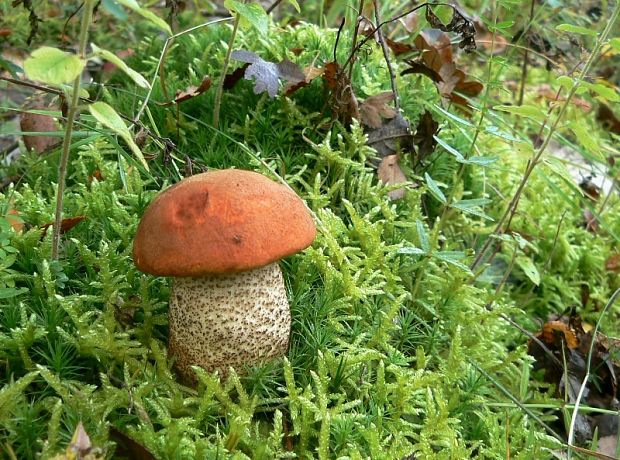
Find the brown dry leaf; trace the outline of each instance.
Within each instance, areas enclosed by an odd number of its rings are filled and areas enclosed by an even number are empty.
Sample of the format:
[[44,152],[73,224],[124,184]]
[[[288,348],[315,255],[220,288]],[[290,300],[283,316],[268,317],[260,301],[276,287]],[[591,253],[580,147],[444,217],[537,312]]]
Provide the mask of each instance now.
[[415,134],[413,138],[414,143],[417,147],[418,154],[416,159],[418,163],[433,152],[437,143],[434,136],[438,133],[439,123],[433,119],[432,115],[429,111],[425,111],[418,123]]
[[[111,73],[115,71],[118,67],[113,63],[109,61],[105,61],[102,66],[102,73]],[[115,53],[116,56],[123,60],[134,55],[135,53],[133,49],[125,49],[127,50],[122,50]]]
[[334,61],[325,64],[324,75],[324,79],[326,83],[328,88],[334,90],[338,85],[338,79],[337,81],[339,70],[340,72],[340,67],[338,63]]
[[[401,169],[398,163],[398,155],[389,155],[382,159],[377,171],[378,178],[386,185],[392,185],[403,184],[407,182],[407,178]],[[388,195],[391,200],[396,200],[401,199],[405,196],[406,190],[405,188],[399,188],[388,192]]]
[[396,109],[387,105],[389,102],[393,101],[394,97],[393,93],[388,91],[377,94],[366,99],[359,107],[361,121],[366,125],[373,128],[379,128],[382,124],[382,117],[389,119],[394,117],[397,113]]
[[504,36],[497,32],[494,34],[490,32],[482,20],[478,18],[474,20],[474,22],[476,29],[475,41],[487,52],[493,51],[493,56],[503,54],[509,42]]
[[[72,217],[62,219],[61,224],[61,234],[66,233],[87,217],[83,215]],[[53,226],[54,222],[49,222],[41,226],[41,228],[43,231],[41,237],[42,238],[44,237],[49,227]]]
[[[25,133],[30,132],[54,132],[60,129],[56,121],[52,116],[33,113],[31,112],[24,112],[20,118],[20,125],[21,131]],[[24,144],[29,151],[34,150],[37,154],[42,154],[61,143],[61,138],[58,137],[34,135],[23,135]],[[39,106],[31,108],[40,110],[46,108]]]
[[9,204],[9,208],[5,217],[10,226],[18,233],[21,233],[24,229],[24,222],[20,216],[20,213],[13,206],[12,200]]
[[297,83],[287,83],[284,87],[284,95],[288,96],[293,93],[300,89],[309,85],[312,81],[320,76],[325,72],[325,68],[318,68],[311,65],[303,69],[305,76],[305,80]]
[[251,64],[244,64],[244,65],[236,69],[232,72],[226,75],[224,79],[223,89],[228,90],[232,89],[237,83],[238,81],[242,79],[244,75],[246,70]]
[[557,347],[559,346],[558,337],[564,342],[569,349],[576,349],[579,345],[579,341],[575,330],[568,324],[562,321],[557,320],[553,321],[550,321],[544,324],[542,332],[536,336],[548,345]]
[[174,103],[180,103],[198,96],[207,91],[211,86],[212,82],[209,76],[204,76],[199,86],[190,86],[184,90],[177,92],[173,101],[161,105],[170,105]]
[[[553,91],[550,86],[546,85],[542,85],[538,90],[538,94],[544,98],[550,101],[554,104],[560,104],[566,102],[566,97],[562,96],[558,96],[557,91]],[[592,108],[592,105],[587,101],[583,99],[573,96],[569,103],[581,109],[585,112],[589,112]]]
[[381,158],[403,151],[408,152],[413,152],[413,137],[411,133],[410,124],[401,114],[397,114],[396,116],[378,128],[368,131],[368,139],[367,144],[376,150],[378,154]]
[[411,66],[400,73],[402,75],[413,73],[420,73],[430,78],[435,82],[440,93],[444,99],[465,107],[469,107],[467,100],[459,94],[469,97],[474,97],[482,91],[484,85],[475,81],[466,81],[466,75],[463,71],[458,69],[453,61],[450,39],[446,33],[433,29],[423,31],[415,38],[415,44],[419,51],[423,51],[421,58],[416,61],[406,61]]
[[620,273],[620,253],[619,253],[611,255],[607,260],[606,259],[605,266],[606,270],[612,272],[616,273]]
[[393,52],[395,56],[397,56],[415,51],[416,48],[409,44],[401,42],[396,41],[386,37],[386,43]]
[[10,36],[12,33],[12,29],[8,28],[0,28],[0,37],[4,37],[3,38]]
[[343,72],[337,62],[333,61],[325,64],[325,69],[323,76],[327,86],[331,90],[330,95],[329,106],[332,111],[333,117],[341,121],[347,126],[353,118],[360,120],[360,115],[358,102],[347,74]]

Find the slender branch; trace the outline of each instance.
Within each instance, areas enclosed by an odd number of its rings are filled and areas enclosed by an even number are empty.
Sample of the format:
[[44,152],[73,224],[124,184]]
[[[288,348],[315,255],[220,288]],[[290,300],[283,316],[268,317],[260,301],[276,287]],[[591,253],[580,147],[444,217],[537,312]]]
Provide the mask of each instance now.
[[[518,103],[517,101],[517,106],[521,106],[523,104],[525,89],[525,82],[527,77],[528,55],[529,54],[527,48],[526,48],[523,55],[523,59],[521,79],[520,89]],[[531,0],[530,10],[530,14],[528,22],[528,29],[533,21],[535,6],[535,0]],[[524,29],[523,36],[528,32]]]
[[[377,33],[378,39],[381,46],[389,73],[392,90],[394,97],[394,103],[396,111],[399,112],[400,110],[400,100],[396,84],[396,79],[394,71],[389,56],[389,50],[387,45],[384,39],[382,30],[378,28]],[[375,19],[378,24],[381,24],[380,12],[378,0],[373,0],[375,12]]]
[[[353,32],[352,45],[351,47],[352,53],[355,49],[357,42],[359,32],[359,28],[361,21],[363,18],[363,13],[365,0],[360,0],[357,13],[358,14],[357,18]],[[352,60],[349,70],[349,80],[351,80],[353,71],[353,62]]]
[[[56,206],[52,240],[52,251],[51,256],[53,260],[57,260],[59,256],[60,237],[61,231],[63,202],[67,168],[69,158],[72,134],[75,117],[78,113],[79,95],[81,80],[81,74],[74,81],[71,98],[67,114],[67,122],[63,141],[61,157],[59,167]],[[84,60],[86,56],[86,50],[88,42],[88,32],[92,17],[92,13],[94,5],[94,0],[85,0],[84,5],[79,41],[79,56]]]

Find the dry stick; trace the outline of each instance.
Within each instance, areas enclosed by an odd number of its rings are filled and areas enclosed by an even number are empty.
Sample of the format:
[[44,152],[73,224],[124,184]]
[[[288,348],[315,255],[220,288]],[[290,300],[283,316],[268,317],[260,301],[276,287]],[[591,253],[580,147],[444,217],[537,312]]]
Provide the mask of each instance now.
[[[517,106],[521,106],[523,104],[525,88],[525,83],[527,75],[528,48],[526,48],[523,55],[523,59],[520,89],[518,103],[517,101]],[[531,0],[530,14],[527,27],[524,31],[522,36],[524,36],[529,28],[533,20],[534,15],[535,1]]]
[[[359,32],[360,23],[363,18],[363,12],[365,0],[360,0],[358,11],[358,16],[354,28],[352,41],[351,52],[354,52],[357,44],[357,40]],[[349,80],[351,80],[353,71],[353,60],[349,67]],[[335,54],[334,57],[335,59]]]
[[542,144],[531,160],[529,160],[520,183],[508,207],[500,219],[495,229],[486,241],[481,250],[472,264],[470,268],[474,269],[481,261],[492,242],[492,235],[498,235],[502,232],[506,219],[510,222],[516,211],[521,196],[526,185],[532,173],[536,166],[540,161],[568,107],[579,86],[579,83],[585,79],[593,63],[598,56],[603,44],[607,39],[620,13],[620,3],[614,9],[612,16],[596,42],[595,46],[576,81],[571,88],[559,112]]
[[[62,214],[65,183],[74,121],[78,112],[79,94],[81,79],[81,73],[74,81],[71,98],[67,114],[67,122],[62,147],[62,152],[59,167],[55,217],[52,240],[52,249],[51,256],[53,260],[57,260],[59,256],[60,236],[61,232]],[[85,0],[79,39],[79,49],[78,53],[81,59],[85,59],[88,40],[88,30],[91,22],[94,0]]]
[[[381,46],[388,69],[390,76],[392,91],[394,98],[394,103],[396,111],[400,113],[400,100],[397,89],[396,84],[396,79],[392,65],[389,56],[389,50],[384,40],[382,30],[378,28],[377,33],[378,39]],[[375,12],[375,19],[378,25],[381,23],[378,0],[373,0]]]

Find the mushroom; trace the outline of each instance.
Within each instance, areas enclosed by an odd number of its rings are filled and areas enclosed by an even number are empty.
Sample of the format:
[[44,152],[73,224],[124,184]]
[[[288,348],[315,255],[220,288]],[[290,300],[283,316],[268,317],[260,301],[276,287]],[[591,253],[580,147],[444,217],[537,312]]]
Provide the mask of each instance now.
[[143,272],[161,276],[174,276],[169,311],[169,354],[176,358],[175,365],[184,381],[196,380],[190,365],[198,365],[209,371],[219,370],[225,376],[230,366],[238,368],[285,354],[288,346],[291,318],[282,274],[277,261],[302,250],[312,243],[316,235],[315,225],[303,201],[290,189],[255,172],[231,169],[199,174],[185,179],[167,189],[150,204],[139,224],[133,247],[134,264]]

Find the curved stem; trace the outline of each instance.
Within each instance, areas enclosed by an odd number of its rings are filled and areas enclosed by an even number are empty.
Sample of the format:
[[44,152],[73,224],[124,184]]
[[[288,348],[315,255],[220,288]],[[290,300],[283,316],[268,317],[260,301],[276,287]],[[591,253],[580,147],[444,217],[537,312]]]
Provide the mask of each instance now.
[[221,74],[215,96],[213,119],[213,127],[218,130],[219,124],[220,109],[224,83],[226,76],[234,43],[236,36],[240,20],[240,16],[237,12],[235,15],[232,34],[228,43],[228,47]]

